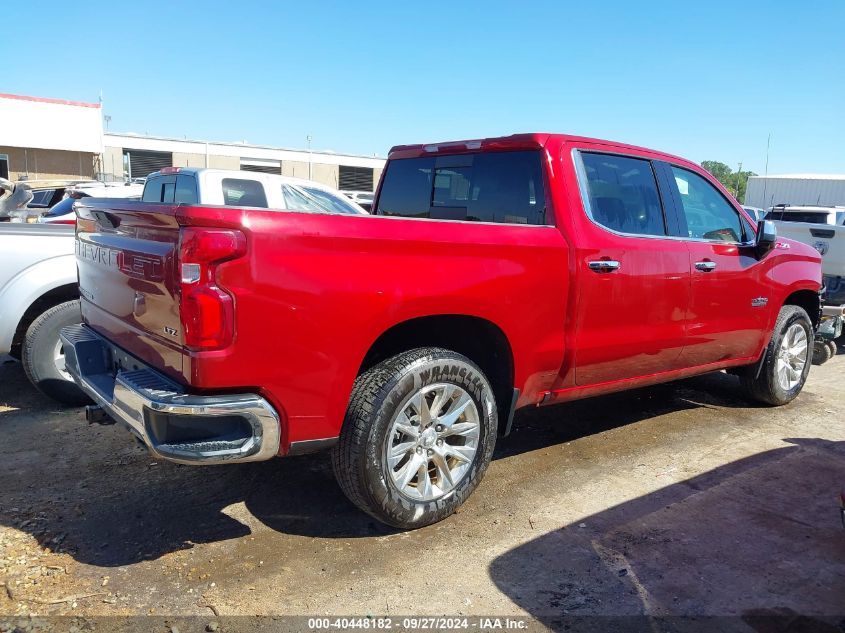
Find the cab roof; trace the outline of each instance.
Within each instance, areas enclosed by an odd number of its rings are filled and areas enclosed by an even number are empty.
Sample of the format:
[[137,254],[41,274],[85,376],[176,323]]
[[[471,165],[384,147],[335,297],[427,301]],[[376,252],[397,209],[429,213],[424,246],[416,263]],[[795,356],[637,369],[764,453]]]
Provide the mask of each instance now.
[[597,144],[610,146],[621,151],[632,150],[639,152],[646,152],[673,162],[690,163],[688,159],[643,147],[609,140],[566,134],[535,132],[488,138],[393,146],[388,155],[389,159],[420,157],[442,154],[464,153],[475,151],[505,151],[543,149],[552,141],[559,143],[573,142]]

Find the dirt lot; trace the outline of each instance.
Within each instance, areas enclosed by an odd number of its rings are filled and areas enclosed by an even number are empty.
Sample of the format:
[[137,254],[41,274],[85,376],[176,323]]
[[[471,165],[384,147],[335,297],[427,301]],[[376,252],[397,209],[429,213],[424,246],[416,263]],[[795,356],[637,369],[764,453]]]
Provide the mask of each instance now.
[[814,367],[804,393],[791,405],[777,409],[753,407],[739,398],[736,379],[722,374],[519,414],[513,435],[501,443],[484,483],[459,513],[440,524],[411,533],[391,532],[357,511],[336,488],[326,456],[300,457],[240,466],[194,468],[153,461],[120,426],[87,426],[80,409],[61,409],[30,388],[18,363],[0,358],[0,584],[0,616],[53,615],[198,615],[205,619],[235,614],[490,614],[530,616],[555,629],[567,615],[735,615],[747,622],[767,613],[796,613],[837,622],[845,615],[845,536],[837,510],[837,496],[845,481],[845,355],[841,354],[823,367]]

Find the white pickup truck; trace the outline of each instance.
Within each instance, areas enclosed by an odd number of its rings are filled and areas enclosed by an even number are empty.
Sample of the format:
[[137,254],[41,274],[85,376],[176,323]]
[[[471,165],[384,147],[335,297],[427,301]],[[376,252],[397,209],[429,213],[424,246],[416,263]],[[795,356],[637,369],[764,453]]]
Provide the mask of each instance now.
[[[81,322],[76,263],[74,229],[72,225],[1,223],[0,228],[0,355],[10,354],[22,361],[28,377],[37,388],[48,396],[67,404],[84,404],[90,401],[78,388],[65,370],[63,351],[59,336],[60,328]],[[237,171],[172,167],[149,175],[143,191],[143,200],[153,202],[292,209],[317,213],[346,214],[367,214],[362,208],[336,191],[314,182],[267,174]],[[20,208],[29,198],[9,202],[9,207]],[[9,191],[5,199],[13,195],[13,184],[8,182]]]
[[820,365],[837,352],[835,340],[840,344],[845,345],[845,336],[842,332],[843,312],[845,312],[845,207],[832,207],[785,205],[776,205],[767,212],[765,219],[773,221],[776,225],[779,236],[788,238],[810,245],[818,251],[822,257],[823,284],[825,288],[823,315],[817,337],[813,362]]
[[766,220],[773,220],[777,226],[779,236],[789,238],[812,246],[821,254],[824,282],[826,289],[825,303],[833,305],[845,305],[845,207],[825,207],[778,205],[769,210],[766,216]]
[[3,223],[0,227],[0,354],[10,354],[23,362],[25,371],[34,385],[45,394],[66,404],[83,404],[90,401],[78,388],[64,369],[64,358],[58,335],[61,327],[81,322],[74,245],[74,230],[73,226]]

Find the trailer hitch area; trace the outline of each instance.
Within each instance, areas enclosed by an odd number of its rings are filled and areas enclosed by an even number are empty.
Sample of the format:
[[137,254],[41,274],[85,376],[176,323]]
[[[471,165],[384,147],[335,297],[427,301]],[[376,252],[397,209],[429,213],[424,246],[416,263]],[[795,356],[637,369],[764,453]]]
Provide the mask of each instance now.
[[87,405],[85,408],[86,421],[90,424],[108,425],[115,424],[115,420],[99,405]]

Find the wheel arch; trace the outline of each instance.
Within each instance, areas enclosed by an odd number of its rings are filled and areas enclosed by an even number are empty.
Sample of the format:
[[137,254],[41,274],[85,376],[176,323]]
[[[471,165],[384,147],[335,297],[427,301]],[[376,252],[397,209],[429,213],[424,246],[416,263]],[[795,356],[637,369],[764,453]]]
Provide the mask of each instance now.
[[0,353],[9,352],[15,346],[19,346],[28,326],[40,312],[33,316],[32,312],[40,308],[42,312],[63,301],[79,297],[75,254],[68,253],[43,259],[21,270],[0,289]]
[[500,432],[505,433],[509,430],[509,424],[515,399],[514,390],[515,369],[513,352],[507,336],[498,325],[482,317],[458,314],[442,314],[412,318],[394,325],[382,333],[372,344],[365,355],[358,370],[359,375],[384,360],[405,351],[421,347],[441,347],[463,354],[478,365],[490,381],[497,403]]
[[821,303],[819,293],[808,289],[801,289],[793,292],[785,298],[783,305],[792,305],[800,307],[806,311],[810,318],[814,328],[818,326],[821,314]]
[[19,351],[23,342],[28,328],[37,317],[56,305],[79,298],[78,287],[76,283],[68,283],[51,288],[33,300],[20,317],[11,339],[10,350],[13,355],[19,355]]

